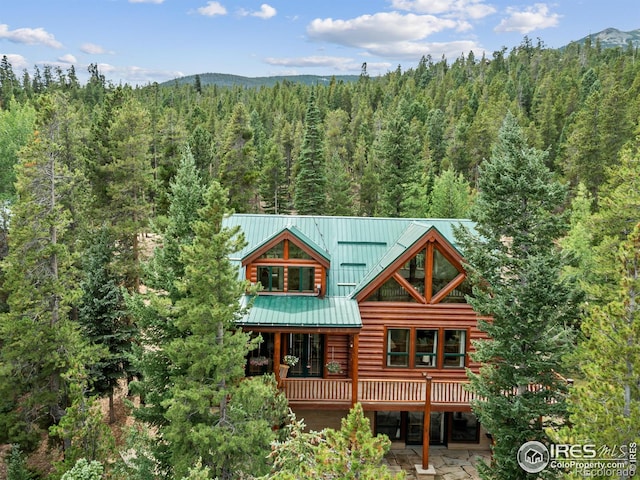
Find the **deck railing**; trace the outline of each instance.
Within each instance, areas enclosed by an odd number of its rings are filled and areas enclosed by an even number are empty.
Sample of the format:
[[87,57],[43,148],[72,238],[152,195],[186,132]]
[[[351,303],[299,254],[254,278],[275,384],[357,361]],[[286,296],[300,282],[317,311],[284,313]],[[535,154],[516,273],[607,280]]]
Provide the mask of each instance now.
[[[290,402],[325,402],[350,404],[352,397],[352,379],[293,378],[286,378],[281,381],[282,389]],[[362,403],[390,404],[395,403],[413,404],[420,405],[425,403],[426,381],[420,380],[359,379],[358,384],[358,401]],[[431,391],[431,401],[432,405],[443,404],[468,405],[474,397],[472,393],[467,391],[465,385],[469,382],[459,381],[433,380]]]

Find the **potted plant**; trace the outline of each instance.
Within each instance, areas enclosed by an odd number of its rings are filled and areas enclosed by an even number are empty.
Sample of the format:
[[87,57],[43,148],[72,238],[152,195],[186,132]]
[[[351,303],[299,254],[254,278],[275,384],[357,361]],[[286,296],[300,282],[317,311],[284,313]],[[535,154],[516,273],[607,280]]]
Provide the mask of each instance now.
[[299,361],[298,357],[297,357],[293,355],[285,355],[283,359],[283,363],[280,366],[280,377],[282,378],[286,378],[288,373],[289,368],[295,366],[298,362]]
[[341,371],[341,366],[339,362],[333,360],[329,362],[325,365],[325,366],[328,372],[333,374],[342,372]]

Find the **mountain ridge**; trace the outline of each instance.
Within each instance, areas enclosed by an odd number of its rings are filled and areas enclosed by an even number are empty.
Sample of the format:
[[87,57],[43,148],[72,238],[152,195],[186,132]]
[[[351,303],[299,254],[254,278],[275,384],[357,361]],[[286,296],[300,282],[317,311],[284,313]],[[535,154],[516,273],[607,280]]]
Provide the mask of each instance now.
[[[213,85],[221,87],[231,87],[236,86],[253,88],[260,87],[271,87],[278,83],[286,81],[308,85],[329,84],[333,77],[338,82],[356,82],[361,75],[286,75],[251,77],[222,73],[201,73],[180,77],[161,83],[161,86],[196,84],[196,77],[199,77],[202,87]],[[629,42],[636,47],[640,47],[640,29],[633,30],[627,32],[611,27],[596,33],[590,34],[578,40],[570,42],[568,45],[577,43],[583,45],[590,39],[592,46],[599,42],[602,48],[628,47]],[[559,50],[565,49],[567,45],[559,48]]]

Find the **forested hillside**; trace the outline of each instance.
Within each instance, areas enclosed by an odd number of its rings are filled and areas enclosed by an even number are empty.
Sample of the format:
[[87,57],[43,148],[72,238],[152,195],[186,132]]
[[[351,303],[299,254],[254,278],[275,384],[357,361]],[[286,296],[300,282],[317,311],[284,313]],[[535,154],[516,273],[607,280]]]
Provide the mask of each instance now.
[[[633,299],[637,293],[640,121],[640,52],[634,47],[605,49],[588,41],[555,51],[527,38],[519,46],[477,59],[472,53],[453,60],[423,58],[411,69],[370,78],[364,63],[357,81],[331,80],[313,85],[282,80],[271,86],[252,87],[205,85],[201,82],[138,86],[112,85],[94,64],[89,67],[89,82],[80,84],[75,71],[46,66],[31,72],[16,72],[5,56],[0,63],[0,364],[0,444],[11,443],[30,453],[47,438],[53,447],[51,478],[60,478],[80,457],[109,464],[116,456],[113,439],[96,412],[95,397],[113,399],[115,388],[127,379],[147,403],[137,410],[136,457],[111,478],[187,478],[198,456],[221,478],[228,478],[251,458],[253,472],[269,473],[266,458],[285,408],[269,381],[241,382],[243,357],[252,346],[245,334],[234,331],[234,319],[241,314],[233,299],[246,289],[225,259],[242,243],[241,237],[220,227],[226,205],[238,212],[457,218],[470,215],[479,186],[501,184],[479,182],[506,117],[524,134],[515,144],[534,148],[550,173],[546,180],[567,184],[569,196],[558,205],[541,205],[545,220],[562,211],[570,218],[563,252],[573,259],[562,279],[581,283],[588,301],[581,308],[585,339],[571,365],[598,365],[598,373],[573,368],[586,386],[571,413],[576,435],[608,434],[609,444],[620,444],[638,436],[638,365],[618,359],[638,359],[638,312]],[[614,396],[627,432],[619,439],[617,426],[599,427],[593,422],[606,395]],[[232,452],[193,448],[202,443],[198,435],[238,448]],[[222,374],[192,352],[209,351],[215,343],[213,360],[230,367]],[[615,320],[626,326],[612,338],[602,333]],[[199,415],[190,415],[182,406],[187,402],[199,403]],[[148,428],[165,434],[163,443],[144,435]],[[214,278],[203,266],[214,261],[220,276]],[[244,412],[251,419],[236,429],[238,412]],[[214,424],[233,425],[229,430],[215,432]],[[143,285],[153,289],[149,296],[139,296]],[[159,240],[165,248],[155,250],[150,238]],[[244,431],[241,441],[232,433]]]

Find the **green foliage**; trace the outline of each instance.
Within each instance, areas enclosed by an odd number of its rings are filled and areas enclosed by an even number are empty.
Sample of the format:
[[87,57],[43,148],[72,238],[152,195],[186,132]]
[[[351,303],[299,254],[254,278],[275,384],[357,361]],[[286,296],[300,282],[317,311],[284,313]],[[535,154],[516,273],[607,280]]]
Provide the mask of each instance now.
[[41,429],[57,423],[61,419],[68,404],[67,386],[83,377],[82,365],[88,364],[95,358],[96,352],[88,346],[79,329],[78,324],[69,317],[72,306],[79,297],[74,253],[69,244],[73,236],[69,235],[74,211],[80,210],[74,202],[73,189],[77,172],[68,163],[71,159],[65,155],[64,141],[62,125],[72,121],[63,98],[58,96],[42,97],[37,121],[39,132],[21,152],[21,161],[17,168],[16,190],[19,198],[12,206],[9,241],[9,253],[2,263],[5,277],[3,288],[8,294],[7,302],[9,311],[0,315],[0,337],[4,340],[0,346],[0,397],[2,401],[2,417],[0,423],[14,425],[8,431],[9,441],[20,441],[25,448],[31,448]]
[[134,329],[128,320],[124,298],[120,284],[121,278],[113,272],[114,251],[115,249],[114,240],[107,228],[102,227],[91,240],[84,261],[85,278],[81,284],[82,294],[78,308],[78,320],[88,341],[102,348],[103,356],[90,366],[90,384],[93,392],[101,396],[108,395],[110,399],[110,407],[111,421],[113,421],[113,395],[119,381],[125,374],[128,366]]
[[430,198],[430,202],[427,217],[434,218],[467,218],[471,207],[472,199],[471,187],[461,174],[456,174],[453,169],[447,169],[435,178]]
[[237,273],[228,256],[242,247],[244,241],[238,229],[222,228],[222,218],[226,211],[226,191],[214,182],[205,195],[206,203],[199,213],[199,220],[193,223],[194,238],[192,243],[181,247],[181,261],[184,266],[184,276],[178,281],[180,297],[175,304],[176,317],[171,323],[176,326],[171,338],[161,339],[163,350],[158,359],[165,359],[171,370],[156,370],[155,377],[164,372],[169,376],[162,385],[164,393],[153,387],[154,398],[145,397],[146,401],[162,401],[155,408],[166,420],[157,417],[162,437],[167,445],[165,453],[176,476],[185,475],[198,458],[219,478],[230,478],[240,472],[257,472],[266,470],[266,456],[274,436],[272,427],[279,424],[284,413],[283,399],[279,396],[273,379],[260,378],[243,381],[247,353],[256,346],[250,336],[235,327],[235,322],[244,311],[238,302],[249,286],[237,280]]
[[294,206],[298,214],[305,215],[314,214],[318,215],[324,213],[326,202],[327,175],[322,134],[322,122],[313,89],[308,102],[305,118],[303,143],[297,165],[297,171],[295,183]]
[[35,109],[31,104],[20,105],[14,99],[8,107],[0,110],[0,202],[12,198],[15,194],[14,184],[15,182],[15,175],[14,166],[18,161],[18,152],[27,142],[29,137],[33,132],[35,124]]
[[504,479],[528,478],[515,461],[518,447],[529,440],[549,441],[544,429],[566,419],[566,383],[561,376],[564,370],[562,358],[571,347],[571,331],[567,328],[577,317],[579,296],[574,286],[561,276],[564,260],[554,242],[564,233],[565,220],[557,211],[563,205],[566,189],[554,179],[544,163],[544,154],[527,146],[521,129],[512,115],[505,117],[491,160],[482,165],[479,180],[479,192],[470,217],[477,222],[476,232],[458,231],[473,286],[473,296],[467,300],[480,315],[492,315],[492,322],[481,321],[479,326],[490,338],[475,343],[474,359],[483,363],[479,374],[469,373],[472,391],[482,399],[473,403],[473,410],[494,438],[492,463],[480,469],[483,478]]
[[10,452],[6,461],[6,480],[32,480],[34,477],[27,467],[24,455],[20,448],[20,444],[12,444]]
[[617,253],[617,286],[612,293],[607,295],[609,300],[606,304],[592,306],[581,324],[585,338],[572,356],[579,368],[579,378],[569,397],[570,425],[560,434],[564,441],[569,438],[576,443],[594,443],[598,445],[627,445],[633,442],[640,443],[640,386],[637,381],[640,368],[640,311],[637,300],[640,289],[640,222],[620,246]]
[[61,480],[102,480],[103,476],[103,467],[100,462],[93,460],[89,463],[85,458],[80,458],[71,469],[62,475]]
[[384,435],[373,436],[368,419],[365,417],[361,404],[356,404],[347,417],[342,419],[340,430],[326,429],[321,432],[304,432],[304,424],[291,413],[287,427],[287,438],[283,441],[275,443],[271,456],[275,471],[263,478],[275,480],[285,480],[303,478],[329,479],[338,478],[347,480],[351,479],[372,480],[384,479],[388,480],[404,478],[404,473],[392,475],[382,461],[390,446],[390,440]]
[[95,398],[86,398],[81,389],[81,385],[70,384],[70,395],[73,399],[72,403],[66,410],[64,415],[58,424],[50,427],[49,432],[51,437],[59,439],[61,445],[64,445],[64,460],[55,465],[57,471],[62,474],[74,465],[72,471],[83,461],[90,460],[93,467],[84,466],[80,468],[81,471],[94,470],[94,462],[99,464],[102,472],[102,465],[98,462],[107,462],[115,447],[115,440],[108,425],[104,423],[101,408]]

